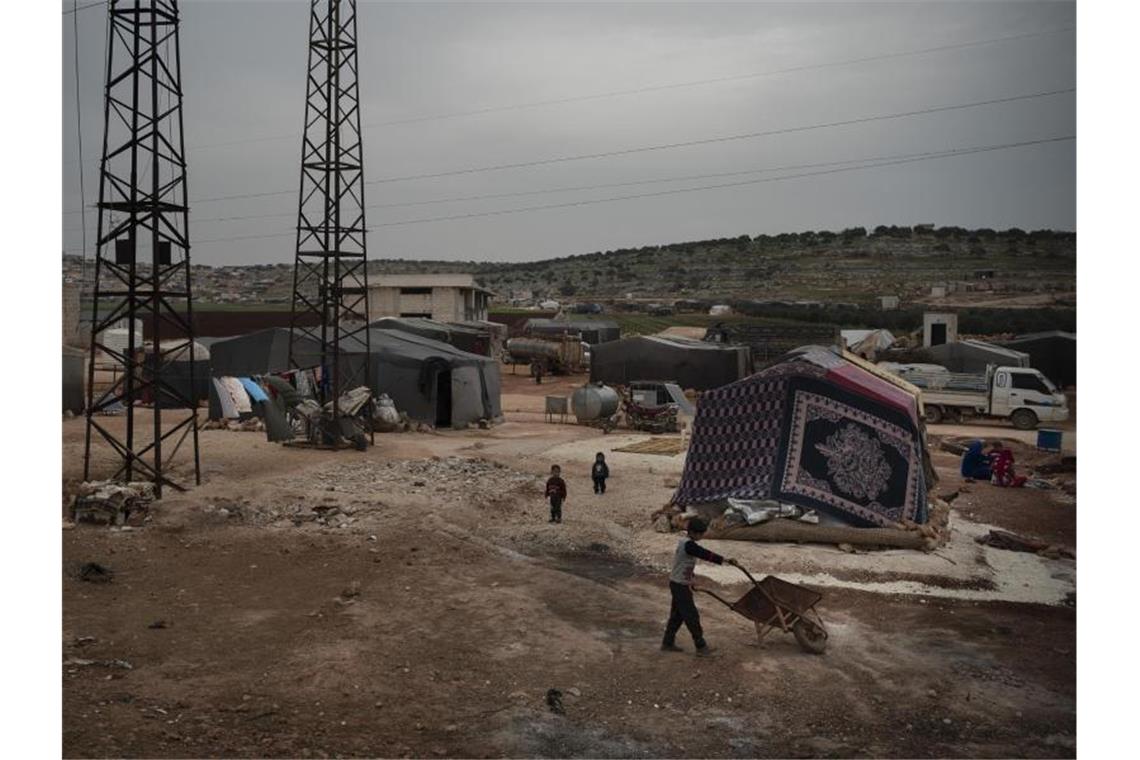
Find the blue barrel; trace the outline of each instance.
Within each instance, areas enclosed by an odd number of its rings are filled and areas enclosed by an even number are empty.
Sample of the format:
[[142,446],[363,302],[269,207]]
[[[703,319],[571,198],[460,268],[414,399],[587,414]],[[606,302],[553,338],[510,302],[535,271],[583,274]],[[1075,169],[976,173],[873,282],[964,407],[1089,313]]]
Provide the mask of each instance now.
[[1041,450],[1059,452],[1062,450],[1062,442],[1063,434],[1061,430],[1051,429],[1038,429],[1037,448]]

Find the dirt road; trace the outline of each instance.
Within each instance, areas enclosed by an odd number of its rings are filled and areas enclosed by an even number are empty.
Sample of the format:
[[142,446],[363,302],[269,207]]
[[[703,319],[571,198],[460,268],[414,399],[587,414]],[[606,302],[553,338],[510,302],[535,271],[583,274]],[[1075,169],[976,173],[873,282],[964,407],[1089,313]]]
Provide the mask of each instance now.
[[[83,525],[64,531],[64,753],[68,756],[708,756],[1072,756],[1075,752],[1075,609],[1068,595],[1076,563],[1020,555],[1028,564],[1011,569],[963,534],[938,554],[845,554],[832,548],[708,542],[756,569],[830,580],[821,609],[832,637],[826,656],[805,655],[787,635],[757,647],[750,624],[708,600],[700,600],[707,635],[720,655],[697,659],[682,632],[683,655],[657,650],[669,600],[663,574],[677,537],[652,533],[646,515],[668,499],[682,458],[611,453],[625,439],[570,425],[547,425],[527,419],[484,431],[382,436],[369,452],[314,452],[285,449],[256,434],[206,430],[202,440],[205,484],[160,502],[148,523],[130,531]],[[539,486],[552,460],[562,464],[571,488],[563,525],[548,524]],[[1004,493],[974,484],[958,501],[1001,525]],[[83,424],[75,419],[64,423],[65,484],[80,475]],[[605,450],[615,476],[604,498],[589,493],[588,466],[595,450]],[[99,562],[116,573],[110,584],[83,582],[69,574],[82,562]],[[1044,603],[1020,603],[999,576],[1022,573]],[[731,596],[746,588],[714,567],[703,581]],[[948,592],[972,586],[982,596],[958,599]],[[1062,502],[1044,491],[1038,497],[1060,511]],[[956,511],[957,525],[982,525]]]

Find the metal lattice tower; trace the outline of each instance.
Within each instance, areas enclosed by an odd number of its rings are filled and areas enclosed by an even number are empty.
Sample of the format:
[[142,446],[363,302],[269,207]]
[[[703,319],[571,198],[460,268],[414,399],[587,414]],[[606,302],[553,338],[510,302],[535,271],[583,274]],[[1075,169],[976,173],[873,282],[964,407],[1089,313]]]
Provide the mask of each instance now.
[[[171,382],[171,374],[159,370],[167,359],[190,360],[190,389],[194,389],[192,310],[179,37],[178,0],[112,0],[109,5],[103,148],[101,161],[93,312],[87,390],[84,479],[91,479],[93,432],[110,445],[118,465],[110,480],[152,480],[161,498],[163,485],[185,490],[169,476],[173,459],[188,437],[192,437],[194,481],[200,483],[197,401]],[[113,385],[96,399],[94,386],[96,361],[112,370]],[[122,403],[126,425],[122,437],[111,430],[114,418],[102,418],[98,413]],[[136,404],[144,400],[153,403],[153,419],[150,431],[137,418]],[[104,331],[126,320],[126,343],[112,342]],[[137,320],[149,325],[150,338],[144,340],[136,328]]]
[[332,381],[321,383],[321,403],[333,401],[333,419],[339,418],[338,399],[343,392],[369,383],[368,360],[353,370],[337,359],[343,346],[369,351],[366,237],[364,205],[363,157],[359,106],[355,0],[312,0],[311,7],[306,96],[291,322],[290,364],[301,369],[295,347],[304,336],[320,343],[322,365]]

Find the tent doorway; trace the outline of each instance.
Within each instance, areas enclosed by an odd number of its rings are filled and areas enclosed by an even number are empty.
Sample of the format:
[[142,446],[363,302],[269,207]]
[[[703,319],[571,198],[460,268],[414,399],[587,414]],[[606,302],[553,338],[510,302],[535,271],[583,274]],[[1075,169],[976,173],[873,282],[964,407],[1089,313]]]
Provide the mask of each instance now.
[[436,405],[435,424],[436,428],[451,426],[452,416],[452,374],[450,369],[436,373]]

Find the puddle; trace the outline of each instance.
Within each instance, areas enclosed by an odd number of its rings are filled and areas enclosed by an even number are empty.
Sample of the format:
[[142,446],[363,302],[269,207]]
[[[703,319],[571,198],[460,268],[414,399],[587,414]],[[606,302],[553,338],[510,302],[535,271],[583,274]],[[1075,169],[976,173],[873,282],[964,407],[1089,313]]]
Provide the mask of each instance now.
[[622,581],[654,574],[649,570],[619,555],[612,553],[607,545],[595,543],[590,545],[586,551],[578,552],[570,552],[554,555],[547,565],[552,568],[564,572],[611,587],[615,586]]

